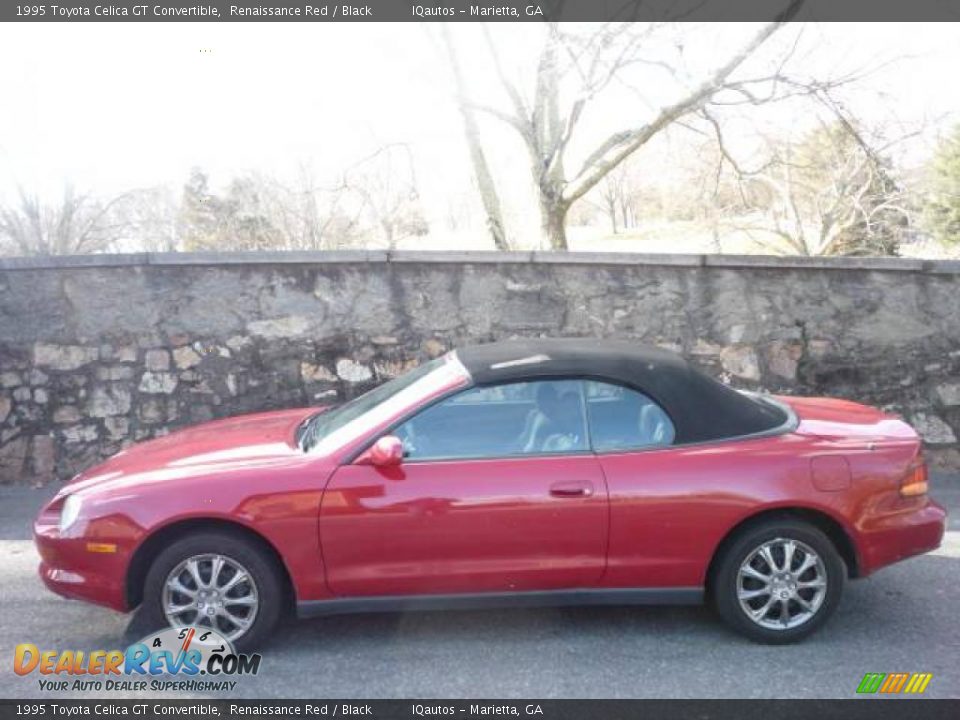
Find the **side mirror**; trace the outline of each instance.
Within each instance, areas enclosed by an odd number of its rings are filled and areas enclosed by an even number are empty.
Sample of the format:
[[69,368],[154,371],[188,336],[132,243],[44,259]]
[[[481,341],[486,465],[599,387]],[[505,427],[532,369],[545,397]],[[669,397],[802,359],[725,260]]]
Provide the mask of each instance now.
[[404,452],[402,440],[393,435],[387,435],[380,438],[357,460],[357,464],[368,464],[381,467],[396,466],[402,462]]

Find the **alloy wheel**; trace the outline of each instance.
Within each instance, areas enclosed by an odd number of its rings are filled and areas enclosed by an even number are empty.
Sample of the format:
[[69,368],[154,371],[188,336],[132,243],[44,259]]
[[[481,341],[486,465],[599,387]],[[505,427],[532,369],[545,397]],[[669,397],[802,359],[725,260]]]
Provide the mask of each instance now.
[[259,608],[259,595],[253,576],[242,564],[227,556],[219,554],[203,554],[189,557],[180,563],[169,573],[164,584],[162,601],[164,614],[169,624],[175,628],[190,625],[211,627],[232,642],[244,634],[254,622]]
[[764,542],[749,553],[741,565],[737,577],[737,595],[740,606],[746,616],[757,625],[772,630],[787,630],[804,624],[813,618],[823,605],[827,592],[827,572],[823,560],[810,546],[798,540],[778,537]]

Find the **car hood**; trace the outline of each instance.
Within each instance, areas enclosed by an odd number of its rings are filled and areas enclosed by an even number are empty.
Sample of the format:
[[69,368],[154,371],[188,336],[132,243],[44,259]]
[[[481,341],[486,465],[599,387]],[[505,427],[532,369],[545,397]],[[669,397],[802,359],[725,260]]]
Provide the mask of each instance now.
[[163,437],[130,446],[101,464],[82,472],[69,485],[69,492],[80,492],[98,485],[136,480],[144,482],[207,475],[237,468],[245,469],[282,464],[302,459],[303,453],[296,444],[296,430],[305,419],[318,412],[318,408],[300,408],[296,409],[252,414],[212,421],[173,432]]

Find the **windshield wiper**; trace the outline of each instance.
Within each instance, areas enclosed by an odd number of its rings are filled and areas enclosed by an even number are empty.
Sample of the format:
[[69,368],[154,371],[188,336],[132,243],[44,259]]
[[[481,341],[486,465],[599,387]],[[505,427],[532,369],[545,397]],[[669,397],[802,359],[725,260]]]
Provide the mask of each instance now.
[[327,424],[323,420],[329,420],[332,416],[342,405],[335,405],[322,408],[315,413],[306,418],[300,425],[297,430],[297,439],[302,451],[307,452],[315,446],[320,439],[322,430]]
[[311,415],[303,421],[297,431],[298,435],[298,442],[301,448],[304,452],[308,452],[319,441],[319,434],[318,429],[323,424],[319,421],[324,412],[319,412]]
[[317,415],[311,414],[302,420],[298,425],[295,431],[295,442],[302,450],[305,449],[302,442],[312,419]]

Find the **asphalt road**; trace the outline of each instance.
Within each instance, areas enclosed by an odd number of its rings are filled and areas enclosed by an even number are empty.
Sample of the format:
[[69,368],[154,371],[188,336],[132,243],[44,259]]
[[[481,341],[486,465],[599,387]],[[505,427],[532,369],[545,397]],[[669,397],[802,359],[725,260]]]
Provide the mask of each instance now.
[[[825,628],[799,646],[763,647],[730,634],[707,608],[600,608],[388,614],[328,618],[287,624],[264,651],[260,675],[240,679],[231,698],[701,698],[851,698],[865,672],[932,672],[926,697],[960,697],[960,475],[937,474],[933,480],[933,493],[952,513],[945,545],[935,553],[915,558],[848,585],[841,607]],[[44,649],[118,649],[130,617],[57,597],[45,590],[36,575],[37,556],[29,537],[30,520],[51,491],[0,487],[0,698],[55,697],[39,691],[36,675],[21,678],[11,671],[14,645],[29,641]],[[130,697],[124,694],[68,692],[60,697]]]

